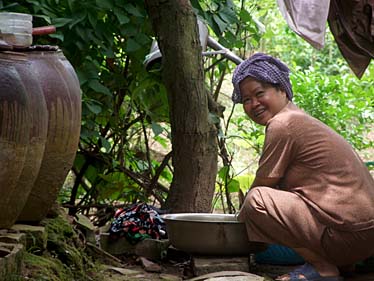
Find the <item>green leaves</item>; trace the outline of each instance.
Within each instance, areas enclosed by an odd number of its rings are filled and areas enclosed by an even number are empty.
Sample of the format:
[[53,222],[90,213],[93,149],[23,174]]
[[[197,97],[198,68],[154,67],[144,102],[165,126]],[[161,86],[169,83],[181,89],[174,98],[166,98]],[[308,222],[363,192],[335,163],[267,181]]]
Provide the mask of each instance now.
[[[57,28],[57,33],[41,38],[35,38],[35,44],[58,44],[77,72],[82,90],[82,125],[80,147],[74,166],[77,173],[81,172],[85,175],[79,185],[78,199],[84,197],[87,203],[122,201],[127,202],[145,198],[146,188],[160,165],[164,155],[158,152],[170,150],[169,108],[167,94],[159,72],[148,73],[144,69],[143,60],[149,50],[153,36],[143,1],[131,0],[35,0],[19,1],[22,6],[9,1],[2,1],[4,8],[21,9],[34,15],[35,23],[39,25],[54,24]],[[278,56],[293,69],[292,82],[295,94],[295,103],[336,130],[359,149],[371,145],[364,137],[374,120],[373,99],[373,65],[368,71],[367,75],[360,81],[353,77],[332,40],[328,38],[326,48],[319,53],[312,49],[288,28],[279,14],[274,1],[248,1],[241,7],[238,1],[206,0],[192,0],[195,11],[209,26],[211,36],[215,36],[222,45],[243,57],[258,50],[261,40],[261,50]],[[236,175],[231,160],[247,167],[239,172],[248,170],[247,159],[246,153],[252,153],[247,157],[255,160],[261,150],[264,139],[263,127],[256,126],[241,113],[230,120],[230,126],[236,128],[228,134],[221,128],[220,140],[227,141],[228,157],[217,175],[217,182],[229,193],[248,189],[253,179],[253,175]],[[210,92],[214,94],[222,73],[232,73],[234,65],[223,61],[219,57],[206,60],[212,70]],[[167,187],[172,180],[172,170],[166,167],[161,172],[159,181]],[[211,121],[217,126],[222,122],[216,115],[210,114]],[[245,150],[245,159],[237,160],[240,150]],[[231,94],[231,90],[219,89],[216,93]],[[155,146],[159,155],[155,155]],[[84,172],[85,165],[89,167]]]
[[[213,20],[213,25],[215,28],[215,33],[218,34],[222,34],[226,29],[228,25],[228,24],[225,20],[221,18],[221,16],[217,14],[213,14],[212,16]],[[218,30],[217,28],[218,26]]]
[[100,8],[107,10],[111,10],[114,6],[112,1],[110,0],[96,0],[96,5]]
[[118,20],[121,25],[126,24],[130,22],[130,18],[121,10],[117,8],[114,8],[113,11]]
[[[76,194],[72,194],[73,202],[82,199],[94,203],[118,200],[129,202],[139,199],[144,200],[145,189],[155,171],[160,165],[159,161],[147,159],[145,140],[160,144],[169,150],[169,127],[160,122],[168,120],[168,105],[166,91],[162,85],[159,73],[148,74],[144,69],[143,60],[149,49],[153,38],[143,2],[132,0],[123,1],[119,0],[27,0],[27,5],[10,5],[34,15],[35,25],[54,24],[57,28],[57,33],[43,37],[35,37],[35,44],[58,44],[78,74],[82,91],[82,123],[80,144],[74,167],[77,174],[82,173],[83,178],[77,177],[78,190]],[[168,168],[164,168],[159,178],[165,183],[171,182],[172,174]],[[126,168],[132,172],[125,174]]]
[[[332,128],[340,134],[354,146],[358,150],[368,147],[371,143],[365,140],[365,135],[369,130],[374,121],[374,109],[371,103],[374,96],[374,92],[373,88],[367,88],[364,77],[362,85],[353,74],[339,75],[328,75],[321,73],[318,68],[311,70],[299,71],[291,76],[295,97],[295,103],[306,111]],[[366,81],[374,86],[374,82],[368,77]]]
[[237,192],[240,190],[240,185],[239,181],[235,180],[236,179],[231,179],[228,183],[227,188],[230,193]]
[[224,22],[229,23],[233,23],[237,22],[237,17],[233,6],[229,5],[231,6],[223,6],[220,10],[220,16]]
[[96,92],[101,93],[105,95],[111,96],[111,94],[110,90],[96,79],[93,79],[88,82],[88,86]]
[[231,178],[229,174],[230,168],[229,166],[223,166],[218,172],[218,177],[223,184],[226,188],[229,193],[238,192],[240,188],[240,183],[238,180]]
[[140,109],[145,111],[146,115],[150,117],[154,121],[167,121],[169,114],[169,109],[166,90],[163,84],[154,77],[147,76],[143,79],[139,79],[139,83],[132,84],[132,97],[134,102],[138,105]]
[[126,42],[125,46],[125,50],[128,52],[134,52],[140,49],[142,46],[136,42],[133,38],[129,38]]
[[250,48],[257,46],[262,34],[264,31],[264,26],[259,19],[255,17],[248,11],[251,6],[256,6],[256,1],[241,7],[238,5],[234,5],[233,1],[210,0],[208,1],[201,0],[199,1],[195,0],[191,2],[197,13],[209,26],[217,37],[219,42],[227,48],[233,50],[245,47],[248,44]]
[[84,105],[94,114],[99,114],[102,110],[102,104],[99,102],[95,100],[91,99],[84,101]]
[[144,9],[142,13],[140,10],[140,8],[133,4],[129,3],[125,3],[123,6],[126,11],[131,15],[135,16],[136,17],[143,17],[145,16]]
[[152,122],[151,127],[154,134],[156,136],[160,135],[164,130],[163,127],[156,123]]

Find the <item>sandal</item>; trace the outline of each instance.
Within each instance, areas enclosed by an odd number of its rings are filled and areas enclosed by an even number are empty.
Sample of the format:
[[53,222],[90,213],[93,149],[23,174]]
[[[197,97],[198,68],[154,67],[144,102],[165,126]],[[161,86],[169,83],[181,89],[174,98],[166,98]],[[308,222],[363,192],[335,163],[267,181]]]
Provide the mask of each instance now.
[[[340,276],[333,276],[324,277],[319,274],[314,268],[313,266],[307,263],[306,263],[302,266],[297,268],[289,273],[289,277],[290,277],[289,281],[343,281],[344,279]],[[279,280],[281,279],[275,279],[275,281]],[[301,274],[304,277],[300,277]]]

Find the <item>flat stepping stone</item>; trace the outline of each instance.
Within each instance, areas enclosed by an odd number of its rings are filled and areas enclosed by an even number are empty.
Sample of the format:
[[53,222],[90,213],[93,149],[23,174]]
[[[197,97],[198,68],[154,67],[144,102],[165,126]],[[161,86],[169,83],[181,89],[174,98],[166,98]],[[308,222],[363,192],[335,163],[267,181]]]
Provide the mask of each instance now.
[[26,249],[29,249],[33,247],[37,247],[42,250],[46,249],[47,245],[47,232],[45,231],[45,227],[41,226],[36,226],[21,224],[16,224],[12,226],[11,231],[13,231],[16,233],[25,233],[26,235]]
[[145,271],[150,272],[160,273],[162,270],[161,266],[149,260],[144,257],[141,257],[139,258],[142,265],[145,270]]
[[170,241],[166,239],[161,240],[155,239],[144,239],[136,244],[135,247],[135,253],[137,256],[141,256],[151,260],[161,260],[165,258],[167,254],[167,251],[170,245]]
[[208,281],[222,281],[226,280],[235,281],[265,281],[267,280],[263,277],[253,274],[247,272],[235,271],[220,271],[222,272],[218,272],[207,274],[190,279],[187,281],[203,281],[201,280]]
[[6,243],[17,244],[23,244],[25,247],[26,245],[26,234],[22,233],[9,233],[1,234],[0,232],[0,242]]
[[117,239],[111,239],[109,233],[101,233],[100,236],[100,248],[109,253],[112,255],[135,254],[135,247],[137,246],[130,244],[130,243],[125,237],[121,237]]
[[11,250],[5,247],[1,247],[0,245],[0,257],[4,257],[10,254],[11,252]]
[[253,277],[247,276],[237,276],[233,277],[216,277],[207,279],[204,281],[249,281],[266,280],[264,279],[254,279]]
[[105,270],[108,271],[110,271],[121,274],[122,275],[128,276],[137,275],[141,273],[140,271],[129,269],[119,267],[107,266],[106,266]]
[[107,252],[93,244],[89,242],[86,243],[87,249],[89,254],[99,261],[104,264],[109,264],[112,266],[117,267],[121,267],[122,265],[122,261],[116,257]]
[[230,271],[249,272],[249,257],[211,257],[193,256],[192,260],[192,264],[193,270],[195,276],[199,276],[215,272]]
[[159,276],[161,280],[170,281],[181,281],[182,279],[183,278],[174,275],[168,274],[160,274]]
[[20,274],[22,270],[23,265],[23,261],[24,247],[22,244],[12,244],[0,242],[0,248],[4,255],[0,257],[0,280],[13,280],[15,276]]
[[301,265],[277,265],[259,264],[255,264],[255,265],[250,267],[250,272],[252,272],[259,275],[266,275],[272,278],[274,278],[281,275],[286,274],[292,271],[296,268],[300,266]]

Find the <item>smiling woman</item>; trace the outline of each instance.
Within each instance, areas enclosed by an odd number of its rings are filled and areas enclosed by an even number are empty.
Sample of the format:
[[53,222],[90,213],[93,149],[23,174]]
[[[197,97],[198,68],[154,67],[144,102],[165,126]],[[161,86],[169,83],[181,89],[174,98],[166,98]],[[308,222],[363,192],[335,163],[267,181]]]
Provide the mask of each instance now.
[[238,216],[239,220],[245,223],[249,240],[274,244],[279,244],[292,248],[307,261],[305,265],[286,275],[280,276],[275,280],[341,281],[339,268],[351,265],[374,254],[374,250],[366,245],[374,244],[374,181],[364,164],[348,142],[325,124],[307,114],[292,102],[293,94],[289,78],[289,70],[281,61],[259,52],[236,67],[233,77],[234,90],[233,99],[234,103],[243,103],[244,111],[253,121],[266,127],[265,141],[257,172],[251,190],[248,192]]
[[282,109],[287,105],[289,101],[285,91],[280,89],[279,87],[275,87],[272,85],[258,81],[250,77],[249,77],[240,82],[240,91],[242,95],[243,105],[244,110],[249,117],[255,122],[261,125],[264,125]]

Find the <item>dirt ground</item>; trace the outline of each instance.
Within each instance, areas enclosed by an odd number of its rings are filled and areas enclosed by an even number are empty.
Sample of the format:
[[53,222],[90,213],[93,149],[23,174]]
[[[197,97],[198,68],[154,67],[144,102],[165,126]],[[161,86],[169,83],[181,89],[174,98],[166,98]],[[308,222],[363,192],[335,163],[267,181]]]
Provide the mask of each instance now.
[[[147,281],[176,281],[190,279],[190,278],[178,272],[175,272],[175,268],[171,270],[163,266],[163,273],[151,273],[147,272],[140,266],[133,266],[121,269],[115,268],[110,268],[106,269],[103,281],[134,281],[138,280]],[[374,281],[374,273],[357,273],[349,277],[345,277],[345,281]],[[272,281],[273,279],[267,275],[263,275],[266,281]]]
[[[175,255],[172,257],[166,258],[164,261],[154,262],[159,266],[160,272],[149,272],[145,270],[139,258],[135,256],[125,257],[119,257],[123,262],[123,266],[120,267],[110,266],[103,267],[104,281],[134,281],[138,280],[147,281],[173,281],[186,280],[194,278],[194,274],[191,262],[191,256],[185,255]],[[277,276],[288,272],[294,268],[294,266],[285,266],[263,265],[253,266],[252,264],[250,272],[257,275],[264,277],[264,281],[271,281]],[[370,266],[364,269],[356,270],[356,272],[349,275],[345,276],[345,281],[374,281],[374,267]],[[226,279],[218,279],[222,281]],[[215,280],[213,278],[208,280]]]
[[[106,270],[103,281],[134,281],[138,280],[147,281],[173,281],[186,280],[186,276],[182,276],[177,273],[151,273],[144,271],[144,269],[140,267],[133,267],[124,269],[124,270],[115,268]],[[356,274],[353,276],[345,278],[345,281],[374,281],[374,273],[367,273],[365,274]],[[264,275],[265,281],[273,281],[268,275]]]
[[147,281],[172,281],[185,280],[193,277],[193,274],[191,270],[190,265],[188,260],[182,260],[178,261],[174,260],[167,260],[163,261],[155,262],[156,266],[155,271],[157,272],[151,272],[146,270],[143,265],[139,257],[134,256],[130,257],[119,257],[123,262],[123,266],[120,267],[116,266],[106,266],[102,269],[105,279],[103,280],[120,281],[134,281],[138,280]]

